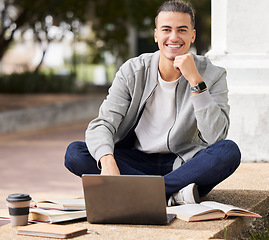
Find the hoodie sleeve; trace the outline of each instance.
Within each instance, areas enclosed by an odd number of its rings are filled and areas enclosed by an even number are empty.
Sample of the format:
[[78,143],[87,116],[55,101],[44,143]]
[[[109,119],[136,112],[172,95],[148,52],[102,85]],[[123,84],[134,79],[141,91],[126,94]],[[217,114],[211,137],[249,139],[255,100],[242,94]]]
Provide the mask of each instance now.
[[207,90],[199,94],[192,96],[194,111],[197,122],[197,126],[199,131],[199,136],[202,140],[207,142],[208,144],[212,144],[221,140],[225,139],[227,136],[230,122],[229,119],[229,114],[230,108],[228,104],[228,90],[226,78],[226,70],[220,67],[216,67],[209,62],[209,66],[205,70],[202,75],[203,80],[207,83]]
[[109,90],[109,94],[108,95],[100,107],[98,117],[90,122],[86,131],[85,136],[85,140],[90,154],[96,159],[97,163],[101,157],[107,154],[113,154],[114,150],[114,146],[113,137],[117,130],[122,120],[126,113],[130,103],[130,94],[126,83],[126,79],[121,69],[117,73],[114,80],[112,85]]

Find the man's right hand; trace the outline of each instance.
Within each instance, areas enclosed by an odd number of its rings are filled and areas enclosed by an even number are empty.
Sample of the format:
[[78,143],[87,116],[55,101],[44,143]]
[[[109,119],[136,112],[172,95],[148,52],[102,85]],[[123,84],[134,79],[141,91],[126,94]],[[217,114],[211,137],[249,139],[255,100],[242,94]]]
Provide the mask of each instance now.
[[100,159],[101,167],[101,175],[120,175],[120,172],[116,162],[113,156],[114,155],[109,154],[104,156]]

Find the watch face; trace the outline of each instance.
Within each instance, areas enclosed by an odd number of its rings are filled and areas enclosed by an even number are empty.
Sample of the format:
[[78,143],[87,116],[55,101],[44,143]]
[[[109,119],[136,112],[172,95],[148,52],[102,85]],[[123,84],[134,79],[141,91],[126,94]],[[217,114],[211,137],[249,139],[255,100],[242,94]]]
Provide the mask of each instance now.
[[202,91],[206,89],[207,87],[204,81],[199,83],[198,84],[200,91]]

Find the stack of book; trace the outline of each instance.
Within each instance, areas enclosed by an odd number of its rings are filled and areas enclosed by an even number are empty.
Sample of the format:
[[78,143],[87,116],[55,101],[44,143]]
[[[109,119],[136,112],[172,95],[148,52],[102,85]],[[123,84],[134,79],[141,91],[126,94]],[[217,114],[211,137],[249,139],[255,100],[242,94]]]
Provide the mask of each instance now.
[[[76,226],[68,224],[69,225],[64,225],[52,224],[55,223],[62,222],[86,218],[85,199],[54,199],[52,200],[32,200],[30,206],[28,220],[29,224],[25,226],[17,227],[17,234],[22,235],[38,236],[60,238],[66,238],[78,236],[87,233],[88,229],[84,227]],[[10,216],[9,215],[7,207],[6,209],[0,209],[0,220],[9,220]],[[42,224],[44,223],[51,223],[49,224]]]
[[51,200],[46,200],[32,201],[29,213],[28,221],[31,222],[38,222],[53,223],[73,220],[77,219],[86,218],[85,200],[83,199],[53,199]]

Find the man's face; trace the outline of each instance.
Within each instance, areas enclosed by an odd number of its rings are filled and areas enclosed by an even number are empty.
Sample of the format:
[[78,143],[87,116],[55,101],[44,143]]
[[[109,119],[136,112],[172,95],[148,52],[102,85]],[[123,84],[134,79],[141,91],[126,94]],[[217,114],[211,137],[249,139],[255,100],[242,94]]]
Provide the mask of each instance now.
[[169,60],[174,61],[176,56],[181,55],[188,53],[191,43],[194,43],[196,33],[191,23],[191,19],[190,15],[186,13],[167,11],[163,11],[159,13],[157,20],[155,32],[155,42],[157,42],[161,53],[161,57],[164,57]]

